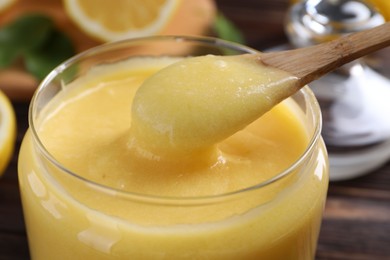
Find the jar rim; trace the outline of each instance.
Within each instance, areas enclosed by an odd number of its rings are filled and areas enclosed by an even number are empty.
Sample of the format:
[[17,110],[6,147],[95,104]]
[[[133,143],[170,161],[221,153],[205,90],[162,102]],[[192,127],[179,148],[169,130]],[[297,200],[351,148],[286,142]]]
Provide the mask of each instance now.
[[81,176],[62,165],[46,148],[42,142],[37,131],[35,123],[34,114],[37,108],[38,99],[47,86],[59,75],[71,66],[75,64],[81,59],[94,56],[95,54],[102,53],[113,48],[119,48],[130,43],[145,41],[155,41],[159,40],[166,41],[185,41],[206,44],[230,49],[247,53],[258,53],[259,51],[241,44],[228,41],[212,37],[198,36],[149,36],[108,43],[95,47],[80,53],[62,63],[50,72],[39,85],[32,98],[30,104],[28,116],[29,125],[34,143],[45,158],[56,167],[67,174],[92,187],[103,192],[110,193],[121,194],[125,196],[129,196],[133,199],[140,200],[152,203],[174,204],[186,202],[188,204],[202,204],[222,200],[234,196],[263,188],[272,184],[283,178],[296,170],[313,151],[321,135],[322,121],[322,117],[319,105],[314,94],[308,86],[303,87],[299,91],[312,106],[314,122],[314,129],[304,152],[288,167],[271,178],[251,186],[236,190],[215,195],[174,197],[176,196],[161,196],[149,194],[145,194],[122,190],[102,184]]

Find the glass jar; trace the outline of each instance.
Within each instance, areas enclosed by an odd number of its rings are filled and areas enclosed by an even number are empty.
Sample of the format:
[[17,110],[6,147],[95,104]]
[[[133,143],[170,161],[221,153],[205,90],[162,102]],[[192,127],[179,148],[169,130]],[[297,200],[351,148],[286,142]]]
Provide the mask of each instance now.
[[[216,195],[175,197],[144,194],[111,187],[72,171],[59,162],[42,140],[39,129],[41,124],[50,117],[45,109],[53,102],[57,102],[62,93],[72,86],[72,82],[86,77],[91,69],[97,68],[102,64],[113,64],[136,57],[183,57],[209,54],[230,55],[257,52],[251,48],[217,39],[211,38],[162,36],[130,40],[104,45],[87,51],[67,61],[52,71],[40,85],[32,100],[29,115],[30,126],[22,144],[19,160],[19,177],[22,201],[31,255],[32,259],[219,259],[314,259],[328,184],[328,166],[327,155],[321,135],[321,115],[317,101],[307,86],[283,102],[289,103],[308,137],[308,143],[302,154],[292,163],[272,177],[258,182],[254,185],[237,190]],[[75,123],[65,127],[80,127]],[[68,138],[64,135],[57,138]]]

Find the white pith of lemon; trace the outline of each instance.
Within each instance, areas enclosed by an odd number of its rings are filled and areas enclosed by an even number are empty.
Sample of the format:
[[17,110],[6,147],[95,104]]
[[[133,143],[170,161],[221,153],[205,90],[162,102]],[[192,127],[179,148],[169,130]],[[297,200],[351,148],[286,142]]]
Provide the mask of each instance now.
[[3,9],[4,10],[10,6],[15,2],[17,1],[15,0],[0,0],[0,13]]
[[163,29],[173,15],[180,0],[117,0],[113,1],[101,0],[64,0],[65,8],[69,16],[80,28],[93,37],[105,41],[114,41],[129,38],[148,36],[156,34]]

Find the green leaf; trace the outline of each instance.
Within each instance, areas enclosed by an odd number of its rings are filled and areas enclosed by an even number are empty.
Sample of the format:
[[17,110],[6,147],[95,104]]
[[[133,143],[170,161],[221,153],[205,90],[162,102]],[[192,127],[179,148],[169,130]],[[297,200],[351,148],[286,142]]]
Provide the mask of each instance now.
[[39,47],[46,39],[52,30],[53,28],[53,23],[48,17],[38,14],[31,14],[20,17],[11,23],[0,29],[0,67],[3,68],[9,66],[26,51]]
[[40,14],[29,14],[20,17],[11,23],[7,25],[0,30],[0,43],[5,44],[11,47],[17,48],[23,50],[29,50],[37,47],[41,45],[45,40],[53,28],[53,24],[52,20],[48,17]]
[[75,54],[75,50],[70,39],[64,34],[57,30],[53,30],[50,36],[45,43],[45,44],[38,49],[35,49],[25,53],[25,57],[24,55],[26,69],[36,77],[39,79],[43,79],[48,73],[61,63]]
[[56,29],[53,22],[49,17],[39,14],[28,14],[18,18],[18,19],[0,29],[0,68],[4,68],[10,65],[20,57],[24,60],[26,69],[38,79],[42,79],[53,69],[62,62],[75,54],[71,40],[65,35]]
[[245,40],[240,30],[227,18],[221,13],[218,13],[215,20],[214,25],[214,30],[218,37],[222,39],[238,43],[244,44]]
[[6,44],[4,44],[0,43],[0,68],[5,68],[9,66],[16,60],[20,53],[16,48],[13,48]]

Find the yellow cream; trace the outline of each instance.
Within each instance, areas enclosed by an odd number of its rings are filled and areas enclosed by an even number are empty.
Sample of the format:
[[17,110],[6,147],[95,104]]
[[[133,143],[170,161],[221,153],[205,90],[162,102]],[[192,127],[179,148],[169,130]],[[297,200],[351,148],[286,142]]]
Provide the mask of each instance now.
[[[261,109],[267,108],[271,101],[262,102],[263,91],[249,95],[250,90],[242,90],[241,98],[236,94],[234,81],[230,86],[216,79],[208,83],[216,88],[211,90],[204,83],[198,88],[193,84],[182,84],[184,89],[174,89],[155,74],[157,61],[140,59],[121,64],[114,68],[100,69],[93,72],[80,82],[76,82],[60,95],[46,110],[38,131],[43,143],[59,162],[72,171],[100,183],[126,191],[168,196],[201,196],[221,194],[249,187],[272,177],[293,163],[304,151],[308,142],[308,138],[297,118],[291,116],[286,105],[277,106],[271,114],[262,118],[246,129],[233,135],[237,127],[235,122],[239,120],[241,129],[258,114]],[[230,74],[239,69],[242,78],[261,80],[269,74],[261,73],[254,68],[253,73],[243,77],[244,64],[230,64]],[[171,128],[166,141],[166,133],[152,135],[143,127],[146,120],[152,127]],[[139,138],[149,148],[155,145],[160,146],[161,154],[137,145]],[[178,150],[167,158],[164,149],[169,150],[172,143]],[[193,82],[197,79],[187,74],[185,83]],[[133,128],[140,129],[140,124],[142,129],[135,140]],[[150,76],[160,84],[156,87],[151,85]],[[169,98],[173,91],[181,97]],[[184,98],[182,92],[191,92],[188,98]],[[257,84],[254,88],[268,88],[265,86]],[[169,67],[170,73],[178,72]],[[241,114],[253,114],[248,118]],[[239,76],[232,75],[232,78],[238,80]],[[227,139],[226,132],[233,136]],[[203,149],[193,151],[201,145]],[[214,142],[225,140],[217,145]],[[143,69],[131,69],[138,66]],[[198,100],[203,104],[194,104]],[[142,84],[147,77],[149,81]]]
[[219,56],[207,55],[183,60],[163,69],[146,80],[137,92],[132,109],[132,118],[135,122],[132,126],[133,133],[141,145],[159,155],[176,151],[180,154],[190,151],[206,148],[227,138],[254,121],[281,101],[281,93],[285,92],[296,79],[285,72],[262,65],[253,59],[240,56]]

